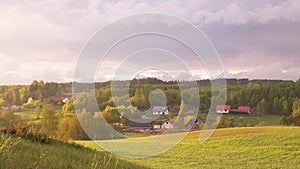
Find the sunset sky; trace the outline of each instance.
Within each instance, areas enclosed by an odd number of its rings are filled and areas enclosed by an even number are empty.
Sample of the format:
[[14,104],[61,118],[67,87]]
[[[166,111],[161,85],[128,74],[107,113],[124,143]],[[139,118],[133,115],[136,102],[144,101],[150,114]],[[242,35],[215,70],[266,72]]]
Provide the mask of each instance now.
[[[93,0],[89,1],[77,0],[43,0],[39,1],[27,0],[20,1],[10,0],[0,2],[0,84],[27,84],[36,79],[45,81],[66,82],[72,81],[78,55],[87,40],[98,30],[105,25],[124,16],[136,14],[142,12],[160,12],[177,16],[185,19],[192,23],[205,33],[214,45],[224,66],[226,77],[234,78],[299,80],[300,73],[300,0],[227,0],[217,1],[211,0],[163,1],[142,1],[138,0],[118,1],[103,1]],[[112,69],[117,65],[118,58],[116,55],[113,59],[107,58],[100,81],[110,80]],[[208,78],[201,74],[202,68],[195,66],[193,71],[198,79]],[[183,52],[183,56],[188,61],[190,56],[184,56]],[[150,70],[147,76],[151,76]]]

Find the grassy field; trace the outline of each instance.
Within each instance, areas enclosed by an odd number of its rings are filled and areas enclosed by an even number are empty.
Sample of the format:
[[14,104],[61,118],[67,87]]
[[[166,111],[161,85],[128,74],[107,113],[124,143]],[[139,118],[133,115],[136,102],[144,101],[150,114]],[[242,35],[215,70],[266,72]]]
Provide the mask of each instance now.
[[[266,126],[276,126],[281,124],[279,124],[281,116],[282,115],[269,115],[257,116],[249,114],[223,114],[223,116],[222,116],[224,120],[228,120],[231,117],[235,118],[234,119],[234,124],[237,128],[240,124],[243,126],[256,126],[260,124],[262,122],[264,122]],[[207,115],[208,114],[202,113],[198,116],[202,119],[206,119]],[[242,121],[240,121],[240,117],[242,117]]]
[[14,112],[14,114],[19,116],[23,119],[30,121],[35,120],[37,118],[37,114],[36,116],[35,113],[33,109],[25,109],[21,111]]
[[[151,168],[300,168],[300,127],[246,127],[244,128],[234,128],[220,129],[216,130],[211,138],[205,142],[201,144],[198,141],[200,132],[195,132],[191,133],[180,143],[172,149],[158,156],[143,159],[121,158],[122,159],[136,164],[142,167]],[[80,141],[77,143],[96,149],[101,152],[104,151],[90,141]]]
[[[70,169],[75,168],[162,168],[262,168],[300,168],[300,127],[269,126],[271,127],[255,127],[229,128],[217,129],[209,140],[203,143],[198,143],[200,132],[193,132],[188,134],[184,140],[168,151],[160,155],[142,159],[119,157],[105,151],[97,146],[91,141],[77,141],[75,142],[89,148],[78,145],[62,143],[40,144],[10,136],[0,135],[0,169],[21,168],[66,168]],[[127,140],[99,141],[102,142],[130,142],[134,145],[149,141],[150,136],[145,138],[135,138],[131,140]],[[276,122],[275,117],[270,117],[265,119],[267,120]],[[171,139],[174,135],[165,135]],[[250,119],[243,118],[245,122]],[[169,144],[167,141],[161,144]]]
[[260,123],[263,122],[267,125],[270,126],[279,125],[279,123],[281,116],[279,115],[266,115],[262,116],[244,115],[237,115],[227,114],[222,116],[224,117],[222,118],[227,119],[232,116],[234,119],[235,126],[238,126],[240,122],[239,118],[242,117],[243,119],[241,123],[244,127],[244,125],[256,126]]
[[128,169],[142,168],[136,164],[122,160],[113,156],[108,153],[95,151],[81,146],[76,144],[57,143],[45,144],[38,144],[31,141],[21,139],[5,135],[0,135],[0,169],[65,169],[85,169],[92,168],[90,169],[103,168],[130,168]]

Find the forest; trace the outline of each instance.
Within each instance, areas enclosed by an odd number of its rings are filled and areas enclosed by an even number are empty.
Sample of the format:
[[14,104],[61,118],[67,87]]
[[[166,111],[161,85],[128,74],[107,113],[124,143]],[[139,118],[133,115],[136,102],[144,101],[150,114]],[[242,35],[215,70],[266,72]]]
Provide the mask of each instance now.
[[[59,83],[39,81],[34,81],[29,85],[12,85],[0,86],[0,127],[6,127],[13,126],[14,130],[21,135],[40,135],[42,138],[48,136],[60,139],[88,139],[80,125],[75,112],[74,104],[80,105],[89,104],[88,98],[84,93],[75,98],[72,95],[72,83]],[[241,105],[251,107],[252,116],[276,115],[281,116],[280,124],[285,125],[300,125],[300,80],[296,81],[266,80],[226,79],[227,85],[227,98],[226,103],[233,107],[237,107]],[[95,83],[95,94],[98,107],[100,112],[92,112],[94,109],[85,108],[80,110],[79,117],[92,118],[101,118],[100,114],[111,124],[116,122],[120,122],[120,109],[124,110],[131,104],[138,109],[142,111],[149,109],[151,105],[149,101],[149,92],[158,90],[164,92],[166,99],[166,105],[171,113],[171,117],[176,117],[182,105],[181,100],[182,97],[178,85],[178,81],[164,81],[154,78],[146,78],[144,79],[134,79],[131,81],[123,81],[119,82],[120,86],[124,83],[130,83],[129,91],[122,91],[122,87],[118,88],[120,94],[126,92],[129,94],[129,101],[124,95],[112,97],[111,90],[112,82],[107,82]],[[210,80],[201,80],[197,82],[199,91],[200,101],[198,115],[205,122],[205,116],[208,112],[210,107],[212,94]],[[30,123],[15,115],[15,112],[27,110],[35,111],[35,121]],[[183,99],[185,103],[192,102],[196,93],[191,93],[187,100]],[[155,93],[150,96],[159,98],[163,97],[160,92]],[[123,105],[118,107],[114,104],[116,100]],[[162,103],[153,103],[157,105]],[[187,88],[183,90],[191,90]],[[85,84],[88,86],[92,84]]]
[[[237,108],[240,105],[246,105],[251,107],[252,111],[261,114],[276,114],[287,115],[291,114],[293,107],[293,102],[300,98],[300,79],[296,82],[290,81],[268,80],[229,79],[226,79],[227,85],[227,99],[225,103]],[[0,107],[9,107],[15,105],[22,105],[28,102],[28,98],[32,98],[36,103],[41,102],[57,102],[61,101],[61,98],[69,98],[72,103],[72,83],[59,83],[38,81],[34,81],[29,85],[14,85],[0,86]],[[154,78],[148,78],[144,79],[135,79],[130,82],[129,96],[132,104],[142,110],[150,107],[149,98],[149,93],[155,89],[159,89],[165,93],[167,102],[167,106],[171,109],[171,112],[178,112],[181,100],[180,91],[176,81],[167,81],[167,82]],[[99,108],[102,111],[108,106],[114,107],[114,100],[123,98],[113,98],[111,94],[111,82],[95,83],[95,93]],[[210,106],[211,93],[210,80],[202,80],[197,82],[199,87],[200,105],[200,112],[206,112]]]

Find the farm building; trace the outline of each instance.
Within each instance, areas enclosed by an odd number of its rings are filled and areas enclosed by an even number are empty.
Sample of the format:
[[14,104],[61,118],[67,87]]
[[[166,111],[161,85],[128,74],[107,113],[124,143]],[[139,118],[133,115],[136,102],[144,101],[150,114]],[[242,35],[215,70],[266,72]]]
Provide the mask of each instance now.
[[169,113],[168,108],[165,106],[154,106],[152,110],[153,111],[153,115],[168,115]]
[[217,105],[216,108],[216,112],[219,113],[224,114],[225,113],[229,113],[231,108],[231,106],[229,105]]
[[248,106],[238,106],[238,109],[232,109],[231,112],[235,114],[250,114],[251,112],[250,113],[251,108]]
[[193,131],[200,130],[200,127],[202,123],[202,120],[198,118],[194,119],[191,119],[185,126],[185,131]]
[[239,106],[238,109],[239,112],[248,112],[249,113],[251,109],[250,108],[249,106]]
[[235,114],[250,114],[251,112],[250,113],[251,108],[248,106],[238,106],[238,109],[232,109],[230,105],[217,105],[216,108],[216,113],[222,114],[226,114],[230,113]]
[[165,120],[161,126],[161,128],[166,129],[174,128],[173,127],[173,123],[172,125],[169,119],[168,119],[166,120]]

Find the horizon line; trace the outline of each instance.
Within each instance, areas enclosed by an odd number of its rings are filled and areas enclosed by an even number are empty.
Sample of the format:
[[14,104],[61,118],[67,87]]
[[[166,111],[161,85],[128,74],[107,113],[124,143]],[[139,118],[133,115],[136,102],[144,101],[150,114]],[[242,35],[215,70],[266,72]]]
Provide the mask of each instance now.
[[145,77],[143,78],[137,78],[125,80],[116,80],[118,79],[112,80],[103,81],[85,82],[69,81],[61,82],[55,81],[37,80],[32,80],[32,82],[30,83],[18,84],[11,84],[13,83],[7,84],[0,84],[0,86],[24,86],[32,84],[32,83],[33,82],[35,81],[39,82],[42,81],[45,83],[55,83],[60,84],[77,83],[89,83],[87,84],[96,83],[105,83],[115,81],[129,81],[136,80],[151,79],[155,79],[159,80],[163,82],[182,82],[201,81],[205,81],[224,80],[239,80],[258,81],[273,81],[292,82],[296,82],[300,80],[300,76],[298,80],[288,79],[284,79],[266,78],[225,78],[207,79],[186,80],[165,80],[155,77]]

